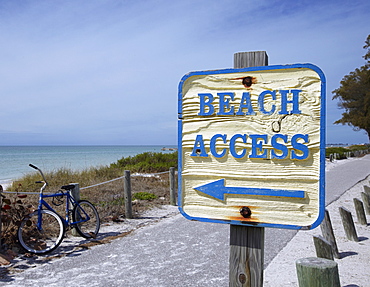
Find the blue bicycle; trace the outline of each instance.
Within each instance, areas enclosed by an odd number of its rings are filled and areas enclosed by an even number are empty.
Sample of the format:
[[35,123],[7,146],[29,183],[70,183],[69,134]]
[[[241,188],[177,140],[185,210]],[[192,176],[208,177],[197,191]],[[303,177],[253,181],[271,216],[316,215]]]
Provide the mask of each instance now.
[[[39,181],[36,183],[44,183],[40,190],[38,209],[26,217],[21,223],[18,230],[18,239],[21,245],[26,251],[37,254],[44,254],[52,251],[60,245],[64,237],[67,228],[74,227],[78,233],[85,238],[95,238],[99,231],[100,225],[100,221],[98,213],[93,204],[86,200],[75,201],[71,193],[75,185],[68,185],[62,186],[59,192],[51,194],[42,194],[48,184],[42,171],[31,163],[29,166],[39,171],[44,181]],[[43,198],[53,198],[53,204],[58,205],[62,204],[64,197],[66,202],[65,218],[59,215]]]

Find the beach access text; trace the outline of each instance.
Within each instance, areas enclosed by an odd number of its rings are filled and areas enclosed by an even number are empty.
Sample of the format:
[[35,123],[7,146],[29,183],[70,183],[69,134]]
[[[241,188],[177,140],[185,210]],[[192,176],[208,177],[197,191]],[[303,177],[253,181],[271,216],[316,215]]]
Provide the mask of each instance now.
[[308,229],[318,226],[324,216],[325,168],[325,78],[323,73],[317,66],[310,64],[293,64],[295,65],[253,67],[249,68],[191,72],[183,77],[179,85],[179,205],[181,213],[188,219],[212,222],[247,225],[298,229],[303,228]]

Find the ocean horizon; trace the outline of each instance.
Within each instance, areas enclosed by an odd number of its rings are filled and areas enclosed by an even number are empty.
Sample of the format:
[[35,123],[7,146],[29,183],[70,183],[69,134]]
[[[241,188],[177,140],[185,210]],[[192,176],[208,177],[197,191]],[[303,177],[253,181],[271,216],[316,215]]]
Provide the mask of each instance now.
[[76,171],[87,169],[91,167],[107,166],[115,162],[123,157],[133,156],[145,152],[174,152],[167,149],[175,149],[178,145],[70,145],[66,146],[62,145],[44,145],[40,146],[32,145],[19,145],[15,146],[0,146],[0,164],[1,168],[0,179],[0,184],[4,185],[34,171],[29,166],[30,162],[45,171],[53,171],[62,168],[67,168]]

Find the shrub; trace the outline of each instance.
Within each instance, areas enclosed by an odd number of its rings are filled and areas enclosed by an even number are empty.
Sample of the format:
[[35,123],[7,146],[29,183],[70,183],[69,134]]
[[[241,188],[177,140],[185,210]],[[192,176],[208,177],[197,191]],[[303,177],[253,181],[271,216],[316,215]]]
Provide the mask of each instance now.
[[365,151],[369,150],[369,145],[351,145],[353,146],[345,147],[330,147],[326,148],[326,157],[329,158],[330,156],[330,154],[339,154],[339,159],[345,159],[347,158],[346,153],[350,152],[352,157],[353,155],[353,153],[357,151]]
[[[18,194],[11,194],[8,196],[3,195],[5,194],[0,194],[2,198],[1,215],[1,221],[2,227],[0,236],[1,240],[1,246],[5,247],[10,248],[15,246],[17,242],[17,230],[25,216],[26,216],[33,211],[33,207],[31,204],[27,204],[25,199],[27,195]],[[22,192],[22,185],[18,185],[16,192]],[[0,186],[1,190],[3,188]]]
[[345,154],[343,153],[350,151],[346,148],[342,147],[328,147],[330,148],[326,148],[326,157],[329,157],[331,153],[332,154],[336,153],[341,154]]
[[146,152],[134,156],[124,157],[116,162],[110,165],[111,168],[116,168],[128,170],[132,172],[142,172],[147,173],[168,171],[171,166],[177,168],[177,162],[178,152],[169,153],[151,152]]
[[367,150],[369,149],[369,145],[351,145],[353,146],[349,146],[349,150],[352,151],[363,150]]
[[145,192],[138,192],[133,195],[133,199],[142,200],[153,200],[157,198],[157,196],[151,193]]

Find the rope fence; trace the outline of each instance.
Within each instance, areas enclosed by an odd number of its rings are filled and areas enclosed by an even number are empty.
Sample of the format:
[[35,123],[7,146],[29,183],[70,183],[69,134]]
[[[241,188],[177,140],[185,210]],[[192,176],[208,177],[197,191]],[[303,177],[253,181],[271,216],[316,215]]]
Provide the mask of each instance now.
[[[125,177],[126,176],[122,176],[111,180],[100,183],[85,187],[79,189],[82,190],[98,186],[109,183],[113,182],[117,180],[124,179]],[[169,173],[169,171],[165,171],[167,172],[154,173],[146,174],[132,174],[131,177],[144,177],[155,176],[157,175]]]
[[[125,178],[125,176],[122,176],[117,178],[103,182],[88,186],[80,188],[80,190],[83,190],[95,187],[109,183]],[[141,173],[132,174],[131,177],[150,177],[168,173],[170,173],[170,171],[166,171],[164,172],[155,173],[151,173],[139,174]],[[26,194],[39,194],[39,192],[29,192],[25,191],[20,192],[8,191],[3,191],[0,193],[11,194],[15,194],[19,193]],[[52,193],[43,193],[46,194],[54,194]]]

